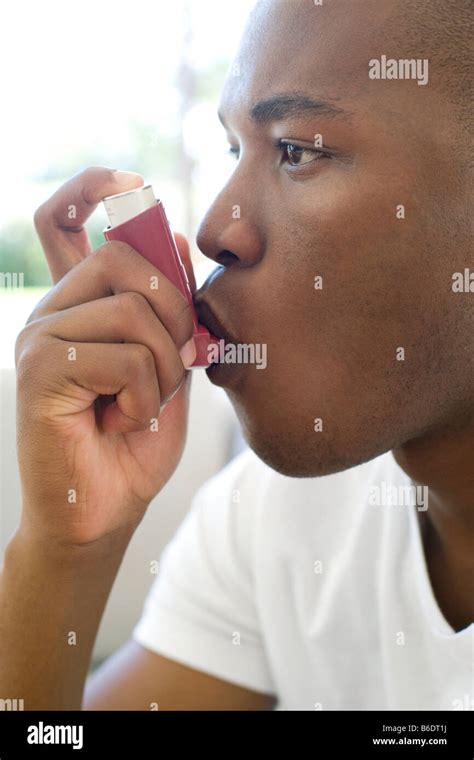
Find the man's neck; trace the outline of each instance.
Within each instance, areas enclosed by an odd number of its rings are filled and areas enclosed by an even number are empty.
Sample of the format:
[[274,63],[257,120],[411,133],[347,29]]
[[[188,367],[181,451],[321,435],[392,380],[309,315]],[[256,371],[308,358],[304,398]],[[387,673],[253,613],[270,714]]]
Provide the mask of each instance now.
[[396,461],[414,483],[428,487],[428,511],[418,513],[426,561],[434,593],[445,617],[455,630],[461,630],[474,620],[474,423],[456,430],[446,429],[412,441],[393,451]]

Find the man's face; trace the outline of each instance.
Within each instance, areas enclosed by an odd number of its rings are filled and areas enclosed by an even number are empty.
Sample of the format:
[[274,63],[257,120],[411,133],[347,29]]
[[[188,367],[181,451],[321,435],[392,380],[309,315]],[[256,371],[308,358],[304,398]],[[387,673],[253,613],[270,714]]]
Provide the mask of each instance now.
[[[426,57],[406,50],[387,29],[396,4],[393,0],[331,0],[318,7],[312,0],[262,0],[252,16],[235,63],[226,81],[220,104],[230,144],[240,152],[234,171],[202,222],[198,236],[199,249],[221,265],[198,296],[208,302],[225,327],[240,343],[267,344],[267,368],[245,363],[209,369],[210,380],[225,387],[240,418],[249,444],[272,468],[289,475],[310,476],[337,471],[355,465],[451,421],[473,401],[472,296],[452,292],[452,275],[468,266],[464,219],[468,195],[460,161],[452,150],[458,134],[452,108],[437,85],[441,71],[431,68],[429,83],[368,79],[370,59]],[[273,108],[273,120],[250,119],[250,110],[261,100],[297,93],[327,105],[314,110]],[[280,139],[294,144],[294,149],[279,149]]]

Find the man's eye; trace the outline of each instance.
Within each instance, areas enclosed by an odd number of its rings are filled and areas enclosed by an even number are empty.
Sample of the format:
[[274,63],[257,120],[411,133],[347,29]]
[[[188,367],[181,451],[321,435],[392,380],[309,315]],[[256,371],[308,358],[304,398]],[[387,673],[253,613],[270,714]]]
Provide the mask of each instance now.
[[[328,156],[321,150],[308,148],[280,140],[275,144],[282,154],[284,160],[287,160],[291,166],[301,166],[321,159]],[[237,159],[240,157],[240,149],[236,146],[229,146],[228,153]]]
[[287,143],[280,140],[279,147],[283,154],[283,158],[288,159],[289,164],[293,166],[301,166],[323,158],[325,154],[321,151],[316,149],[311,149],[296,145],[292,143]]

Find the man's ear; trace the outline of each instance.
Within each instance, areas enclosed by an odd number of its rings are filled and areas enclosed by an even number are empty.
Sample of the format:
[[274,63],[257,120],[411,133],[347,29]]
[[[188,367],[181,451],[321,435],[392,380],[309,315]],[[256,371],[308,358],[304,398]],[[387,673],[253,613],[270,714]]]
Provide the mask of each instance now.
[[178,232],[174,232],[175,241],[181,258],[186,270],[192,292],[194,293],[196,289],[196,284],[193,267],[191,260],[189,243],[188,242],[184,235]]

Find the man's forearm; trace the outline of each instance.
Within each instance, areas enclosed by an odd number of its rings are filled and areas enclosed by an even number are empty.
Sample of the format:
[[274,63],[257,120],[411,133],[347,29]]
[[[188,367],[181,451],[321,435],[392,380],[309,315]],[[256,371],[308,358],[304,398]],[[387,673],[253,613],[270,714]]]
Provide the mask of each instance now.
[[0,699],[24,699],[24,710],[41,709],[81,709],[82,695],[96,635],[107,600],[130,537],[115,537],[94,546],[66,548],[46,546],[18,531],[7,547],[0,576]]

